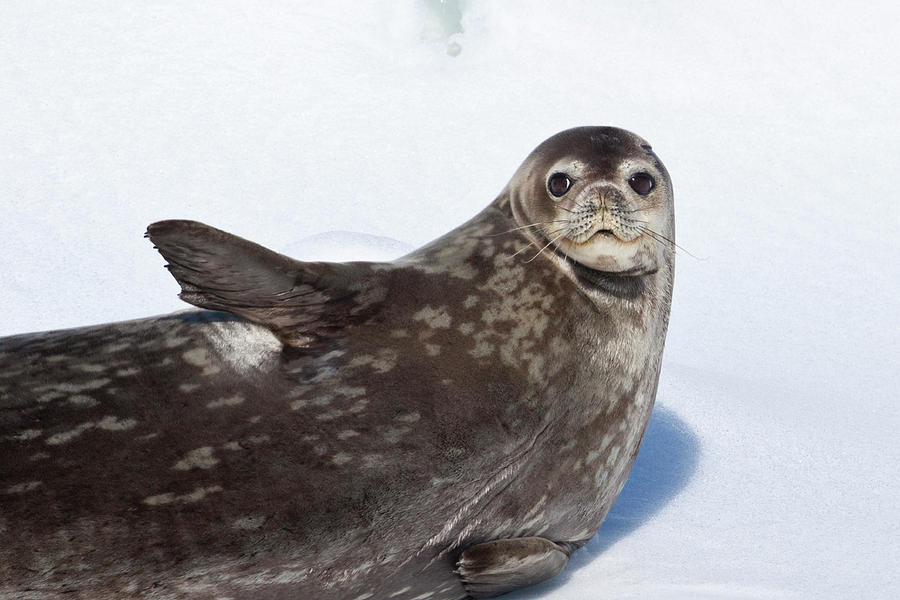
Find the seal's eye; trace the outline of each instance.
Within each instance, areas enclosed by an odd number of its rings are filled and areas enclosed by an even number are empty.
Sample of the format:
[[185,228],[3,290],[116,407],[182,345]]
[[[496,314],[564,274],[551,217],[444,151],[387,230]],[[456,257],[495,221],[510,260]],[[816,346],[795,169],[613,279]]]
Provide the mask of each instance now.
[[550,176],[547,183],[547,187],[551,194],[556,197],[561,197],[568,191],[571,185],[571,181],[567,175],[558,172]]
[[634,191],[640,195],[646,195],[654,188],[654,180],[648,173],[639,173],[632,176],[628,181],[629,184]]

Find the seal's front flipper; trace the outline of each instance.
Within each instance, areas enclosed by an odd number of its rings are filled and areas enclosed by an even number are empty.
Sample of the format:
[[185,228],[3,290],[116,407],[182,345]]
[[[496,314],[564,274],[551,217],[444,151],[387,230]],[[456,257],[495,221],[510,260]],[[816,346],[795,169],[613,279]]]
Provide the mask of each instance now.
[[457,573],[461,578],[468,594],[473,598],[487,598],[503,594],[525,586],[535,584],[558,574],[567,563],[571,552],[571,546],[558,544],[541,537],[525,537],[490,541],[470,547],[462,553],[457,563]]
[[151,224],[145,234],[168,262],[167,267],[182,287],[181,298],[187,302],[203,308],[229,312],[269,328],[287,345],[304,346],[317,337],[332,335],[350,323],[362,318],[385,297],[386,290],[376,283],[372,263],[309,263],[297,261],[244,239],[195,221],[169,220]]

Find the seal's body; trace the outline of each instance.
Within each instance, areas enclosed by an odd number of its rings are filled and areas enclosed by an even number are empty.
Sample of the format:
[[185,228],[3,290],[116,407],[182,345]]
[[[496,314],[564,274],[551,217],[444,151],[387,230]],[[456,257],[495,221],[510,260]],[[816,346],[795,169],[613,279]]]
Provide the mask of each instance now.
[[[672,284],[672,246],[671,186],[664,169],[640,137],[614,128],[579,128],[552,137],[532,154],[497,200],[472,221],[394,263],[300,263],[196,222],[166,221],[151,226],[147,234],[163,254],[187,301],[210,310],[82,329],[0,339],[0,583],[0,597],[55,598],[452,599],[493,596],[553,576],[597,529],[625,482],[647,423],[655,396]],[[655,195],[627,191],[634,174],[652,175]],[[653,233],[628,238],[627,226],[652,228]],[[584,203],[596,204],[594,224]]]

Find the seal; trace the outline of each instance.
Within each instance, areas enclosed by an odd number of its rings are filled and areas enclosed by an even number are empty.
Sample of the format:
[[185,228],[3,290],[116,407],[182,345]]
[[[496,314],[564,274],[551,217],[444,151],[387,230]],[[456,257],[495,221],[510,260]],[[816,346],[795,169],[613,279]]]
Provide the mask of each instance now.
[[583,127],[556,134],[535,149],[496,200],[470,221],[424,247],[392,263],[302,263],[206,225],[188,221],[158,221],[147,232],[182,288],[181,298],[203,310],[93,327],[0,339],[0,598],[160,598],[449,600],[493,596],[552,577],[565,566],[571,553],[593,536],[622,488],[639,448],[655,396],[673,283],[674,237],[672,184],[664,167],[645,140],[615,127]]

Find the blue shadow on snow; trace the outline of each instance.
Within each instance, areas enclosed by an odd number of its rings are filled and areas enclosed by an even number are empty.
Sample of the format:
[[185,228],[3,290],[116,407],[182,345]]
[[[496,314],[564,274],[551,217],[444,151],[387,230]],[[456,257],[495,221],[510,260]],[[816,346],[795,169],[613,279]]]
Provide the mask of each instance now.
[[596,535],[581,549],[574,553],[567,567],[557,576],[543,583],[503,596],[511,600],[528,600],[541,598],[549,591],[565,584],[571,575],[618,541],[648,521],[682,490],[691,479],[699,463],[700,443],[688,424],[681,420],[675,412],[657,403],[652,415],[638,456],[624,488]]

